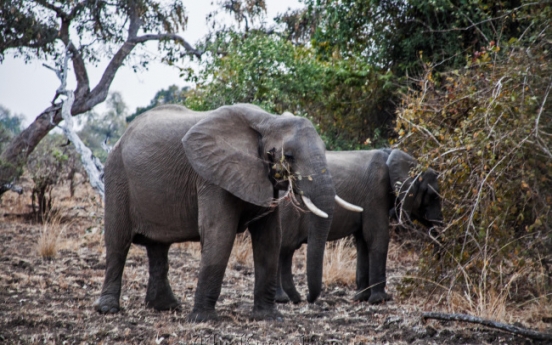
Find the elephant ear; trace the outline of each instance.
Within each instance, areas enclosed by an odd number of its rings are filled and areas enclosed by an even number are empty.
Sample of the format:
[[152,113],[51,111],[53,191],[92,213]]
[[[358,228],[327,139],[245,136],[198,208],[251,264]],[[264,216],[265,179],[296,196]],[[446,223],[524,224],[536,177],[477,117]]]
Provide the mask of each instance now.
[[422,200],[422,193],[419,193],[420,181],[417,180],[413,182],[414,178],[410,177],[410,170],[416,166],[417,162],[412,156],[398,149],[395,149],[390,152],[387,160],[387,164],[389,168],[390,182],[394,192],[402,205],[402,211],[406,212],[409,217],[412,213],[412,211],[420,207]]
[[207,117],[196,124],[187,132],[182,141],[187,158],[195,171],[206,180],[217,185],[243,200],[256,205],[268,207],[272,203],[273,187],[268,178],[268,166],[261,157],[260,146],[261,134],[252,128],[256,122],[265,120],[272,115],[265,112],[260,108],[246,105],[222,107],[214,111]]

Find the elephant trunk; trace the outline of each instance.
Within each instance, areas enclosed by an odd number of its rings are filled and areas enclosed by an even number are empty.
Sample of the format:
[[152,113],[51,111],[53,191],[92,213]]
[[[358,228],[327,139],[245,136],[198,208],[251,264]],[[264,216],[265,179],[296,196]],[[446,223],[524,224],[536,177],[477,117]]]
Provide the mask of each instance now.
[[311,199],[315,205],[326,213],[328,217],[324,218],[311,214],[309,223],[308,236],[307,259],[307,277],[309,293],[307,299],[309,303],[313,303],[321,293],[322,287],[323,265],[325,244],[329,233],[334,210],[335,203],[334,199],[335,195],[335,190],[330,176],[324,179],[324,188],[317,188],[317,193],[316,197],[311,195]]

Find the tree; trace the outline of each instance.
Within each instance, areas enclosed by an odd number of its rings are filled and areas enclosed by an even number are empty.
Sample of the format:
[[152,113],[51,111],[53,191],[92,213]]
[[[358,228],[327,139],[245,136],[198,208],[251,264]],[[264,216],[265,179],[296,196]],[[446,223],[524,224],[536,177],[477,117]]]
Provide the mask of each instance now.
[[[49,59],[55,61],[67,52],[71,55],[73,70],[77,83],[74,102],[70,112],[73,116],[84,113],[105,100],[116,72],[131,55],[136,56],[137,60],[132,65],[136,69],[147,67],[148,60],[144,52],[136,48],[149,41],[158,41],[160,49],[166,52],[166,60],[170,62],[187,55],[201,56],[202,52],[195,49],[183,38],[174,33],[185,27],[186,19],[184,6],[180,0],[165,2],[150,0],[118,0],[111,2],[103,0],[60,1],[46,0],[0,0],[0,61],[4,54],[11,52],[27,60],[34,59]],[[28,157],[43,137],[62,120],[61,113],[61,103],[57,93],[53,96],[52,105],[37,116],[33,123],[10,141],[4,148],[0,156],[0,194],[7,190],[3,186],[16,178]],[[87,71],[87,63],[93,64],[105,57],[110,59],[101,79],[96,86],[91,87]]]
[[527,7],[537,10],[547,2],[527,2],[519,0],[499,1],[479,0],[475,1],[441,0],[430,1],[420,0],[344,0],[340,1],[324,0],[305,0],[306,9],[289,12],[278,19],[286,25],[289,38],[310,43],[321,57],[328,58],[335,54],[340,54],[346,57],[352,56],[363,57],[369,64],[393,71],[399,77],[406,74],[415,75],[422,72],[421,61],[439,64],[438,70],[443,70],[451,66],[460,67],[465,63],[465,56],[480,50],[492,41],[500,43],[521,34],[532,22],[523,10]]
[[245,36],[237,32],[220,33],[212,43],[216,47],[225,51],[225,55],[215,55],[210,59],[203,60],[200,72],[187,74],[187,80],[197,82],[196,88],[187,94],[186,105],[195,110],[203,110],[212,109],[222,105],[240,102],[255,103],[272,112],[279,113],[287,111],[310,118],[316,124],[329,149],[347,149],[372,147],[371,141],[386,138],[383,132],[391,116],[391,105],[387,102],[394,86],[388,82],[387,75],[360,59],[343,59],[338,56],[328,60],[319,60],[314,50],[307,46],[298,46],[276,35],[268,35],[263,30],[251,31]]

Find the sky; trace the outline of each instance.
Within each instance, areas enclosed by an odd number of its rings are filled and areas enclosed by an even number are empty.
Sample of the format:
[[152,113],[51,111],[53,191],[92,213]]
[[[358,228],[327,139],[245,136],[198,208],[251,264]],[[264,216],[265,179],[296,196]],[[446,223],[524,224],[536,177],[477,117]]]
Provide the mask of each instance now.
[[[12,115],[25,115],[24,126],[28,125],[45,109],[49,106],[60,83],[55,73],[42,66],[43,61],[35,61],[26,65],[21,58],[15,60],[8,52],[0,66],[0,105],[8,109]],[[117,91],[121,93],[130,113],[134,112],[136,107],[148,105],[153,98],[156,92],[174,84],[180,87],[187,85],[179,76],[179,70],[157,61],[152,61],[147,71],[140,71],[135,74],[129,66],[123,66],[119,69],[109,91]],[[193,45],[208,33],[206,21],[206,16],[216,8],[209,0],[184,0],[188,15],[188,25],[185,31],[180,34]],[[277,14],[285,12],[288,8],[295,9],[304,6],[297,0],[266,0],[267,12],[267,19],[270,23]],[[100,80],[101,74],[107,64],[107,59],[96,68],[88,66],[91,89]],[[146,46],[151,55],[159,60],[160,54],[157,50],[157,43]],[[73,74],[69,72],[68,87],[74,89],[75,85]],[[101,112],[103,105],[99,105],[95,109]]]

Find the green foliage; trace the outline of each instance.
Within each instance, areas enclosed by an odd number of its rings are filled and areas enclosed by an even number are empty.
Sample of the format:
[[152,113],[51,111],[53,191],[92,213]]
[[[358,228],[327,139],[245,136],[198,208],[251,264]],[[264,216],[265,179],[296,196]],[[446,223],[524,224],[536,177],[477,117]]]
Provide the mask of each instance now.
[[4,107],[0,106],[0,153],[3,148],[3,145],[11,140],[13,136],[19,134],[21,130],[21,124],[23,119],[23,115],[14,115],[12,116],[10,111]]
[[[6,51],[14,49],[26,59],[50,57],[54,60],[65,51],[68,35],[72,35],[73,44],[82,43],[80,52],[86,61],[99,62],[101,54],[114,49],[126,40],[127,30],[121,30],[121,24],[136,15],[140,16],[141,28],[145,32],[164,32],[175,33],[185,26],[186,20],[184,5],[178,0],[163,2],[152,0],[131,1],[125,0],[110,1],[102,0],[85,0],[77,2],[69,0],[54,1],[0,0],[0,63]],[[166,46],[168,54],[167,61],[175,61],[183,50],[182,45]],[[136,65],[147,66],[148,59],[142,58]]]
[[77,133],[85,144],[100,161],[105,162],[108,154],[106,147],[114,145],[123,133],[126,127],[125,119],[127,108],[121,96],[118,92],[112,92],[108,98],[107,103],[107,110],[103,115],[92,111],[86,114],[86,121],[82,129]]
[[300,36],[296,29],[308,30],[314,47],[320,55],[329,58],[337,52],[344,56],[363,56],[371,64],[391,69],[398,76],[419,74],[422,60],[438,64],[437,69],[443,70],[449,67],[459,67],[463,65],[465,56],[479,50],[494,41],[501,43],[519,35],[531,24],[524,15],[526,8],[521,5],[537,10],[541,7],[538,3],[516,0],[499,2],[486,0],[469,1],[457,0],[436,0],[432,1],[418,0],[401,1],[353,0],[332,1],[328,0],[305,0],[308,9],[299,16],[295,12],[281,21],[295,25],[291,28],[296,36]]
[[[11,112],[7,109],[1,106],[0,107],[0,153],[3,149],[4,145],[8,143],[13,137],[15,135],[19,134],[21,130],[21,124],[23,119],[23,115],[11,115]],[[12,169],[14,165],[0,161],[0,168],[5,168]],[[20,174],[21,170],[20,168],[17,174]]]
[[397,119],[398,145],[418,157],[423,167],[432,166],[441,172],[440,181],[444,205],[443,213],[448,225],[437,238],[440,257],[436,259],[431,251],[424,252],[421,267],[425,276],[432,276],[440,284],[451,288],[466,299],[487,298],[492,294],[506,294],[505,298],[512,301],[543,296],[552,291],[548,277],[551,273],[552,255],[550,250],[552,243],[552,57],[550,49],[550,27],[546,25],[544,30],[538,27],[539,39],[531,41],[531,51],[514,39],[510,45],[502,47],[490,45],[474,54],[465,68],[437,74],[430,67],[415,89],[405,95]]
[[[73,192],[74,179],[77,172],[82,173],[82,168],[79,157],[73,147],[62,134],[51,134],[44,138],[31,154],[27,163],[27,169],[34,183],[32,194],[32,201],[33,211],[40,221],[52,208],[52,191],[54,187],[64,181],[69,181],[71,184],[71,192]],[[35,208],[35,199],[37,203]]]
[[219,50],[225,50],[225,55],[217,55],[203,62],[201,71],[197,74],[189,70],[186,79],[197,83],[197,87],[188,94],[186,105],[194,110],[204,110],[213,109],[222,105],[241,102],[254,103],[273,113],[291,112],[297,115],[306,116],[316,124],[329,149],[347,149],[371,147],[371,142],[385,137],[383,128],[390,117],[390,104],[385,104],[394,88],[388,74],[383,74],[360,59],[342,59],[338,57],[323,61],[317,58],[315,53],[311,48],[304,46],[297,46],[281,38],[251,31],[247,36],[243,37],[235,33],[228,33],[220,37],[212,44]]
[[175,85],[170,85],[167,89],[163,89],[157,92],[152,100],[151,100],[149,105],[144,107],[138,107],[134,113],[126,117],[126,122],[129,123],[135,119],[139,115],[157,106],[165,104],[184,104],[186,100],[186,94],[190,87],[185,86],[180,89]]
[[1,106],[0,107],[0,127],[11,133],[12,135],[16,135],[21,132],[21,128],[22,122],[24,118],[23,115],[11,115],[11,112],[7,109]]

